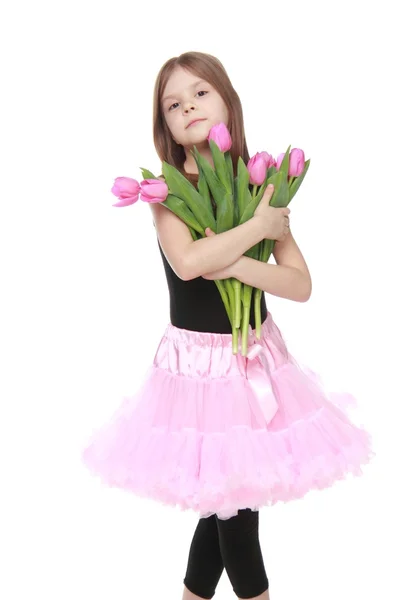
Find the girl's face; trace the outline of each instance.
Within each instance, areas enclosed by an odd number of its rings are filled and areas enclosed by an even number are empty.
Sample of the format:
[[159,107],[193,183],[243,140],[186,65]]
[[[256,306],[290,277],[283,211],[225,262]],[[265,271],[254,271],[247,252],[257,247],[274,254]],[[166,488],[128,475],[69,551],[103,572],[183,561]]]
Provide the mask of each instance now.
[[[221,96],[210,84],[199,77],[178,66],[171,75],[166,85],[161,102],[162,111],[169,129],[174,140],[186,148],[194,146],[201,147],[202,143],[206,142],[209,131],[211,127],[221,122],[228,126],[229,120],[228,110]],[[203,119],[192,125],[188,125],[195,119]]]

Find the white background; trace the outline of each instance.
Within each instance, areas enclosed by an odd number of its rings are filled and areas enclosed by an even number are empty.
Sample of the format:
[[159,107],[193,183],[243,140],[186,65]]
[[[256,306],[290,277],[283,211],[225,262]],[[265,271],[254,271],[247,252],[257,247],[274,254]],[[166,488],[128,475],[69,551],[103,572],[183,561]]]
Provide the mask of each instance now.
[[[334,389],[343,388],[357,395],[359,406],[357,417],[372,434],[377,455],[362,477],[349,480],[295,502],[260,511],[260,538],[270,584],[271,599],[342,600],[396,598],[399,521],[398,465],[399,333],[398,304],[399,134],[396,55],[400,52],[393,1],[261,2],[219,5],[215,2],[138,3],[117,1],[19,2],[3,2],[0,15],[1,73],[1,337],[1,493],[2,599],[181,599],[188,552],[198,516],[100,486],[80,462],[80,451],[93,428],[108,418],[123,396],[134,392],[150,362],[169,318],[168,290],[148,206],[142,203],[123,209],[112,207],[111,185],[117,176],[141,177],[140,166],[161,173],[152,141],[152,97],[155,78],[165,60],[191,49],[211,53],[221,59],[242,101],[250,155],[265,149],[276,157],[289,146],[303,148],[312,165],[291,207],[291,229],[308,263],[313,279],[313,295],[305,305],[267,295],[267,303],[293,354],[321,373]],[[225,571],[215,598],[235,598]]]

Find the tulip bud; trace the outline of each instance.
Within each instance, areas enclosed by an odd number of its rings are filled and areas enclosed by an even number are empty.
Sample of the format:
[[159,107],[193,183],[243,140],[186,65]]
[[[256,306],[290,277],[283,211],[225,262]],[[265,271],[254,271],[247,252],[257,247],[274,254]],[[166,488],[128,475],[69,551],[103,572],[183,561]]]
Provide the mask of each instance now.
[[127,206],[133,204],[138,201],[140,190],[140,185],[138,181],[134,179],[127,177],[117,177],[111,190],[112,193],[119,198],[120,201],[112,205],[118,207],[122,207]]
[[276,162],[276,167],[279,172],[279,170],[281,165],[284,157],[285,155],[285,153],[283,153],[279,155]]
[[142,201],[150,203],[156,203],[165,201],[168,195],[168,187],[166,183],[158,179],[146,179],[141,182],[141,191],[140,196]]
[[213,140],[219,148],[221,152],[225,152],[229,151],[232,145],[232,140],[229,131],[226,126],[223,122],[213,126],[210,130],[208,135],[207,140]]
[[266,153],[257,153],[248,161],[247,167],[250,177],[250,183],[258,186],[263,184],[265,180],[268,166],[267,161],[265,155]]
[[276,165],[276,162],[272,156],[268,152],[264,151],[260,153],[265,159],[267,163],[267,168],[269,168]]
[[289,176],[298,177],[303,171],[305,163],[305,156],[303,150],[295,148],[291,150],[289,158],[289,165],[288,174]]

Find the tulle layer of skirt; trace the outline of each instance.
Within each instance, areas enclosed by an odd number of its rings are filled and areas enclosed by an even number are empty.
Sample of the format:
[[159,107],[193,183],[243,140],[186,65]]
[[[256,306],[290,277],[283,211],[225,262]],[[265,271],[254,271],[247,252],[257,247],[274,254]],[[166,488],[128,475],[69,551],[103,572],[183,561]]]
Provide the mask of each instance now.
[[105,485],[118,487],[162,503],[196,511],[201,518],[215,514],[223,520],[235,516],[242,507],[256,510],[280,501],[285,502],[303,497],[309,490],[326,488],[349,474],[362,475],[361,467],[374,457],[370,434],[362,427],[351,422],[347,408],[357,406],[351,394],[328,392],[317,374],[304,365],[300,365],[289,352],[278,328],[269,312],[262,328],[261,341],[250,331],[248,356],[232,355],[232,334],[205,333],[180,329],[169,323],[159,344],[152,364],[135,395],[124,398],[108,422],[94,431],[82,455],[84,463]]

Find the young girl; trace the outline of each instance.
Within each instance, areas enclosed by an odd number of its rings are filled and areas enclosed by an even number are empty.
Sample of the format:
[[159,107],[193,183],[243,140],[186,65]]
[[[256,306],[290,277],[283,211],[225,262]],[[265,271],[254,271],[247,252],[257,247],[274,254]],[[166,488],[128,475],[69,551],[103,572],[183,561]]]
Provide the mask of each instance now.
[[[257,342],[263,350],[253,358],[232,354],[231,326],[214,280],[233,277],[271,294],[302,303],[310,299],[312,281],[302,254],[289,229],[289,210],[268,206],[273,190],[267,190],[252,219],[238,227],[218,235],[208,229],[207,237],[194,241],[185,223],[161,204],[149,204],[170,294],[170,319],[142,385],[133,398],[126,398],[111,420],[94,434],[83,455],[86,465],[106,483],[163,503],[198,512],[199,520],[191,543],[184,583],[183,600],[212,598],[225,567],[237,598],[269,600],[269,584],[258,539],[259,507],[303,497],[309,490],[327,488],[347,474],[362,475],[361,467],[374,455],[369,434],[352,423],[341,407],[345,398],[325,391],[316,374],[305,367],[300,367],[287,348],[262,295],[262,340],[256,340],[253,302],[250,316],[249,349]],[[233,165],[241,155],[246,163],[249,159],[240,100],[219,60],[207,54],[192,51],[166,61],[158,75],[154,92],[154,142],[159,158],[175,166],[195,185],[199,173],[190,151],[194,144],[212,165],[207,136],[212,126],[223,121],[231,132]],[[274,254],[276,264],[265,264],[242,255],[263,238],[276,239]]]

